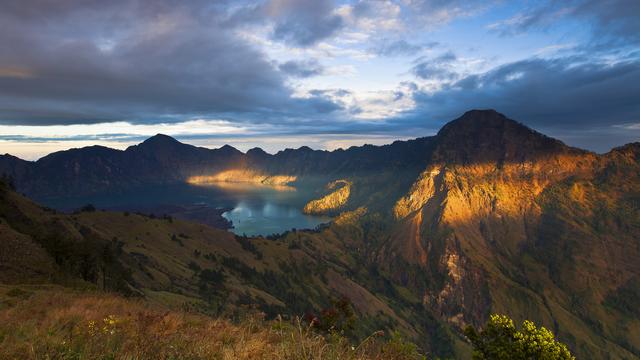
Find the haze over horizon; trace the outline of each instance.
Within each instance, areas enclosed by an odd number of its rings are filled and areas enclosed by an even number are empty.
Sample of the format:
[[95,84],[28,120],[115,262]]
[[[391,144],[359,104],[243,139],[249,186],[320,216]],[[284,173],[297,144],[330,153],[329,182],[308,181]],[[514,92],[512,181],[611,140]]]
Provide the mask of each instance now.
[[123,149],[159,132],[197,146],[219,147],[227,143],[243,151],[258,146],[269,152],[306,145],[316,149],[331,149],[433,135],[445,123],[474,108],[492,108],[543,133],[575,146],[599,152],[640,139],[640,2],[629,0],[602,1],[578,0],[563,2],[541,1],[342,1],[320,0],[211,1],[197,0],[176,4],[171,1],[59,1],[30,0],[0,5],[0,146],[0,152],[32,160],[57,150],[96,144]]

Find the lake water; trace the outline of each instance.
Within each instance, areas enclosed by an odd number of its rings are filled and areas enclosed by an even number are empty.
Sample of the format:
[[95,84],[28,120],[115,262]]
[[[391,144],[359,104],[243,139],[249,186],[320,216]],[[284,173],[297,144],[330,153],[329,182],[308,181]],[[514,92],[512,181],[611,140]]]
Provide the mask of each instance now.
[[[315,196],[311,192],[300,188],[263,186],[245,183],[218,183],[203,185],[180,184],[165,186],[145,187],[117,194],[99,195],[77,199],[40,199],[41,203],[51,207],[66,210],[75,209],[90,203],[101,209],[140,211],[144,213],[172,213],[168,209],[183,207],[191,209],[195,206],[199,209],[207,208],[211,209],[212,216],[219,216],[221,209],[227,210],[221,215],[233,223],[233,232],[240,235],[268,235],[294,229],[312,229],[320,224],[330,222],[330,217],[305,215],[301,211],[305,204]],[[197,218],[185,216],[198,222],[202,215]]]
[[329,222],[330,218],[322,216],[312,216],[303,214],[301,210],[311,198],[310,193],[291,187],[281,187],[259,186],[248,184],[233,184],[204,185],[207,187],[213,187],[223,191],[231,197],[233,201],[232,209],[222,214],[224,218],[231,220],[234,226],[233,231],[238,234],[255,235],[259,234],[264,235],[283,232],[293,228],[300,229],[312,229],[320,224]]

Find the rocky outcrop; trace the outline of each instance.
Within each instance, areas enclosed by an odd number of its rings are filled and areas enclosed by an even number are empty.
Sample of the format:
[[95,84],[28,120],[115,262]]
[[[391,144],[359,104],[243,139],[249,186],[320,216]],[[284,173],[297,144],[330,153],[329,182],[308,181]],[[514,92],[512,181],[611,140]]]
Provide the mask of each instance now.
[[346,204],[349,198],[351,192],[352,182],[345,180],[337,180],[327,184],[327,190],[331,191],[330,193],[317,200],[313,200],[306,204],[303,211],[307,214],[323,214],[329,212],[338,210]]

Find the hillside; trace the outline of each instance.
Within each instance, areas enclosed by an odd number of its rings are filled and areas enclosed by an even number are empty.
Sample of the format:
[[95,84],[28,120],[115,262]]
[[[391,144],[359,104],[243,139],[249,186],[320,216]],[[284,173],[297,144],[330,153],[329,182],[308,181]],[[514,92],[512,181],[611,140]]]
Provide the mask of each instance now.
[[[124,151],[90,148],[54,154],[32,163],[5,156],[0,161],[0,171],[12,176],[19,191],[36,197],[63,196],[69,191],[114,191],[120,187],[162,181],[185,181],[192,176],[214,176],[228,170],[241,170],[259,179],[296,177],[293,185],[316,186],[318,198],[308,204],[308,211],[337,214],[332,223],[313,231],[291,231],[277,236],[246,238],[196,223],[115,212],[88,211],[67,215],[43,209],[8,189],[0,205],[4,243],[22,250],[26,260],[33,254],[40,266],[19,262],[6,267],[6,279],[69,281],[62,275],[72,273],[95,286],[140,296],[159,304],[189,308],[212,314],[237,314],[240,305],[254,304],[268,315],[319,312],[331,306],[331,300],[348,296],[360,320],[353,336],[358,338],[377,330],[398,329],[430,355],[464,358],[470,349],[461,332],[466,325],[482,325],[492,312],[508,314],[517,320],[530,319],[551,329],[581,358],[635,359],[640,357],[640,262],[640,143],[629,144],[601,155],[566,146],[492,110],[474,110],[445,125],[436,136],[376,147],[366,146],[331,152],[301,148],[270,155],[256,149],[243,154],[229,147],[213,150],[196,148],[160,135]],[[65,247],[75,251],[71,260],[56,255],[60,244],[87,244]],[[59,190],[67,182],[72,190]],[[20,268],[28,269],[20,279]]]
[[2,228],[0,284],[57,284],[78,289],[94,289],[118,292],[125,295],[142,298],[149,303],[172,309],[185,310],[227,318],[242,317],[249,305],[272,319],[279,314],[291,317],[322,313],[333,307],[335,302],[347,297],[359,321],[348,335],[355,341],[362,340],[375,331],[382,330],[390,334],[396,329],[415,340],[424,329],[407,321],[410,314],[391,308],[389,300],[368,290],[351,279],[350,272],[357,267],[355,258],[346,253],[342,238],[343,227],[327,228],[321,241],[306,232],[292,232],[275,239],[238,237],[229,232],[204,225],[170,218],[154,218],[136,214],[87,210],[68,215],[40,207],[3,185],[0,194],[0,219]]
[[121,359],[296,359],[332,360],[337,359],[360,360],[372,359],[387,360],[420,360],[424,358],[413,345],[394,335],[385,340],[385,334],[378,332],[358,343],[353,343],[339,335],[327,337],[315,332],[299,319],[266,321],[260,314],[247,309],[243,319],[238,322],[213,318],[183,311],[168,311],[164,308],[146,303],[108,294],[92,292],[80,292],[53,286],[37,286],[7,287],[0,285],[0,359],[36,359],[49,358],[100,359],[104,358]]

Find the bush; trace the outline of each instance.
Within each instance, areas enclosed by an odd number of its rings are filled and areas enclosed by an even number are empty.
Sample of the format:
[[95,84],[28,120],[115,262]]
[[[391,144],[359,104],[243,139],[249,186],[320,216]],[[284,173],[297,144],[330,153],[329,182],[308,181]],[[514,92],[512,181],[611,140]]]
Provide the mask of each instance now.
[[531,321],[525,320],[522,325],[520,330],[516,329],[512,320],[504,315],[492,314],[484,329],[479,332],[470,326],[465,329],[465,334],[474,346],[473,359],[480,360],[488,359],[495,360],[519,360],[538,359],[542,360],[575,359],[564,344],[556,341],[552,332],[543,327],[537,328]]
[[319,315],[309,313],[305,316],[308,323],[318,329],[327,332],[336,332],[342,335],[349,335],[354,328],[356,318],[351,301],[347,298],[344,297],[338,300],[332,299],[331,302],[331,306],[320,311]]

